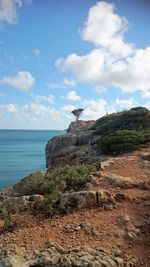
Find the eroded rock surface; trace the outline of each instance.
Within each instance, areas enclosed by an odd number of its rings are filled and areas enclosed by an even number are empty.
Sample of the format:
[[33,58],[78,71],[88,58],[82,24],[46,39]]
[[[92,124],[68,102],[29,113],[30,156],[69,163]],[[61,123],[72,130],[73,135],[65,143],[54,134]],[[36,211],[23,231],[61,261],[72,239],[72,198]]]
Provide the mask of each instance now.
[[114,198],[112,194],[107,190],[100,189],[97,191],[83,191],[68,193],[62,195],[60,201],[60,207],[59,205],[60,210],[64,211],[68,211],[76,209],[79,210],[87,208],[85,209],[87,209],[99,206],[107,205],[111,204],[115,204]]
[[94,125],[94,121],[79,121],[77,122],[72,122],[64,135],[55,137],[49,140],[46,146],[46,167],[50,169],[56,166],[62,166],[65,164],[73,164],[86,161],[91,158],[95,157],[97,155],[96,146],[96,141],[101,137],[99,136],[93,136],[93,132],[92,127]]
[[0,261],[0,267],[47,267],[45,266],[50,267],[54,266],[59,267],[95,267],[103,267],[101,266],[110,267],[123,267],[125,266],[124,261],[122,257],[122,253],[116,253],[116,251],[115,250],[111,252],[107,250],[100,247],[92,248],[88,246],[78,247],[67,249],[62,248],[64,247],[53,245],[54,244],[47,246],[47,248],[40,250],[36,252],[34,258],[25,262],[25,260],[17,255],[11,256],[4,259]]

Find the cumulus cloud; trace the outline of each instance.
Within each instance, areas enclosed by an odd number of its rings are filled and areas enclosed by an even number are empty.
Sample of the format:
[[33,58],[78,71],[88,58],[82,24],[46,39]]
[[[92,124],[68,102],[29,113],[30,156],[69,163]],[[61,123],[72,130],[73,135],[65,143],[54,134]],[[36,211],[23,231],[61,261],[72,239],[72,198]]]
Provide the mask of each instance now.
[[122,17],[115,13],[115,6],[116,5],[101,1],[94,6],[90,8],[87,20],[81,33],[83,40],[91,42],[95,45],[97,46],[101,46],[107,48],[111,53],[123,56],[127,56],[128,55],[132,52],[133,47],[134,46],[124,41],[123,36],[128,27],[128,21],[123,17]]
[[132,98],[126,99],[124,99],[116,98],[114,102],[114,108],[118,109],[118,108],[122,110],[123,109],[129,109],[137,105],[137,101]]
[[35,79],[30,72],[26,71],[20,71],[14,76],[5,76],[1,78],[0,77],[0,82],[1,84],[5,84],[13,87],[22,91],[29,91],[31,89],[35,82]]
[[61,118],[72,111],[74,108],[75,110],[75,106],[71,105],[67,105],[63,106],[58,109],[54,108],[52,108],[48,105],[43,104],[35,102],[31,102],[22,106],[20,106],[16,104],[0,104],[0,114],[3,114],[10,113],[14,115],[18,118],[21,118],[22,120],[25,118],[29,120],[42,119],[46,118],[46,117],[55,119],[57,118]]
[[63,71],[70,71],[79,82],[89,83],[97,87],[103,87],[112,86],[120,88],[122,91],[132,93],[138,91],[145,95],[149,95],[150,85],[150,81],[149,77],[150,73],[150,47],[143,49],[135,48],[133,44],[127,43],[124,39],[124,34],[128,27],[128,23],[126,19],[116,14],[114,4],[112,4],[101,1],[94,6],[90,8],[88,16],[81,34],[84,41],[92,42],[95,48],[85,55],[70,54],[65,58],[61,58],[56,61],[55,65]]
[[[35,101],[30,103],[20,106],[16,104],[9,103],[11,104],[0,104],[0,113],[1,123],[5,123],[6,119],[11,117],[11,121],[14,121],[14,125],[21,125],[20,127],[24,128],[26,124],[26,128],[46,127],[50,128],[51,127],[53,128],[56,122],[56,128],[59,120],[59,124],[62,127],[60,128],[67,127],[69,123],[72,119],[71,111],[79,107],[76,105],[66,105],[58,107],[54,106],[52,107],[47,103],[40,103]],[[103,116],[107,113],[112,113],[124,109],[130,108],[137,104],[133,98],[125,99],[121,99],[117,98],[112,102],[108,102],[101,98],[97,99],[90,99],[92,100],[87,99],[81,100],[80,107],[84,108],[83,118],[88,120],[92,119],[94,120],[99,118]],[[150,103],[146,102],[143,106],[150,108]]]
[[48,87],[51,89],[56,89],[59,88],[57,89],[61,88],[59,89],[64,88],[75,87],[76,85],[76,84],[75,80],[70,79],[66,78],[65,78],[61,81],[63,82],[57,83],[51,83],[53,82],[48,83]]
[[46,102],[52,104],[56,103],[55,102],[55,98],[54,95],[51,94],[47,95],[37,95],[32,93],[31,96],[35,102],[39,103],[42,102]]
[[58,59],[56,62],[56,66],[63,69],[64,70],[71,70],[77,79],[78,80],[82,82],[87,82],[96,83],[101,71],[102,71],[104,64],[105,59],[105,55],[102,50],[98,49],[93,49],[89,54],[81,56],[76,55],[78,54],[73,54],[69,55],[66,59]]
[[61,97],[64,98],[68,100],[75,101],[80,101],[81,99],[81,98],[78,94],[77,96],[77,92],[73,90],[71,91],[69,91],[66,96]]
[[134,55],[131,57],[126,59],[126,61],[121,60],[112,64],[111,69],[110,67],[107,79],[108,77],[108,82],[111,82],[122,89],[123,91],[128,92],[141,91],[145,92],[149,90],[150,88],[150,81],[149,77],[150,73],[150,47],[149,47],[145,49],[140,49],[136,51]]
[[97,119],[106,114],[106,112],[107,102],[103,99],[99,99],[95,100],[84,100],[82,103],[82,107],[84,108],[84,112],[83,114],[86,119],[96,120]]
[[107,92],[107,88],[102,86],[95,86],[93,89],[93,91],[99,93],[100,94],[106,92]]
[[1,104],[0,107],[0,114],[3,114],[8,112],[11,113],[17,113],[18,110],[17,105],[13,104]]
[[23,7],[21,6],[25,3],[29,3],[32,1],[30,0],[0,0],[0,21],[1,23],[5,22],[11,24],[13,24],[17,22],[17,9]]
[[[49,105],[33,102],[27,104],[22,106],[14,104],[3,104],[5,105],[0,104],[0,119],[1,123],[0,127],[5,128],[15,128],[17,127],[25,129],[59,129],[57,128],[62,129],[67,128],[69,123],[71,120],[72,116],[71,115],[71,111],[76,108],[72,105],[66,105],[59,108],[50,107]],[[59,126],[58,124],[59,121]]]

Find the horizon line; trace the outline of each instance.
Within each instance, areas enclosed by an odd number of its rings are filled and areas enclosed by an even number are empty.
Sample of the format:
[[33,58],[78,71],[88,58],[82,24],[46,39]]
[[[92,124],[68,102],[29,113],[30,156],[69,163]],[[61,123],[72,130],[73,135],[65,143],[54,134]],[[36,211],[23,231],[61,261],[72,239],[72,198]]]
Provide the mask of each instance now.
[[19,130],[30,131],[65,131],[65,129],[19,129],[11,128],[13,129],[5,128],[0,128],[0,130],[14,130],[21,131]]

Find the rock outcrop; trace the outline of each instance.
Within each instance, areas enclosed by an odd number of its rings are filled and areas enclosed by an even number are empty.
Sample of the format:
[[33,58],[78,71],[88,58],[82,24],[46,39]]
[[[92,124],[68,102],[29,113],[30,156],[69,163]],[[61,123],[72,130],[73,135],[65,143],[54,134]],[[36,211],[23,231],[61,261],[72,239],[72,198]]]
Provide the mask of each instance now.
[[96,143],[96,141],[101,137],[99,136],[94,136],[93,133],[92,126],[94,125],[95,121],[83,121],[79,120],[81,121],[73,122],[71,123],[66,131],[66,134],[65,134],[61,136],[57,136],[49,140],[46,146],[46,167],[50,169],[56,166],[63,166],[66,164],[74,164],[87,161],[97,156]]
[[[58,207],[57,207],[60,212],[70,212],[72,211],[86,209],[90,209],[94,207],[112,205],[116,204],[115,203],[114,196],[108,190],[102,189],[97,190],[99,191],[82,191],[65,193],[61,195]],[[25,210],[33,208],[44,200],[44,196],[40,195],[30,195],[28,196],[10,197],[6,197],[2,200],[0,202],[1,213],[6,216],[7,215],[12,213],[18,213]]]
[[115,203],[115,201],[113,195],[107,190],[100,189],[97,191],[82,191],[69,193],[63,194],[62,195],[60,199],[60,204],[59,209],[63,211],[71,211],[76,210],[87,209],[100,206],[110,205],[114,205]]
[[124,261],[122,257],[122,252],[118,250],[115,250],[111,252],[107,250],[100,247],[92,248],[88,246],[79,247],[67,249],[63,248],[64,247],[53,245],[55,244],[50,244],[47,248],[40,250],[36,252],[34,257],[32,260],[26,261],[22,258],[16,255],[8,257],[0,261],[0,267],[39,267],[54,266],[59,267],[63,266],[70,267],[76,266],[77,267],[96,267],[100,266],[111,267],[124,267],[125,265]]

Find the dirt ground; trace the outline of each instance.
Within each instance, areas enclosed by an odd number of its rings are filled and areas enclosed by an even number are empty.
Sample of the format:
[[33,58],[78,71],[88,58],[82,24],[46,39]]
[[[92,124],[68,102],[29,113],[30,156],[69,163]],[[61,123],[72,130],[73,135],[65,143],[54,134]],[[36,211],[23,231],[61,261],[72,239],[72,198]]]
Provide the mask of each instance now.
[[[88,210],[84,210],[72,213],[64,216],[60,216],[50,219],[37,218],[32,215],[27,213],[17,216],[17,220],[16,225],[13,231],[8,231],[0,234],[0,256],[2,257],[12,252],[18,252],[29,257],[35,250],[44,247],[48,242],[58,244],[64,247],[74,247],[84,245],[88,245],[92,247],[97,246],[109,249],[117,248],[123,251],[124,259],[132,264],[129,266],[139,267],[143,266],[150,267],[150,161],[143,159],[143,153],[150,153],[150,149],[145,149],[143,150],[117,157],[111,158],[111,163],[103,169],[94,174],[97,180],[99,179],[99,188],[106,187],[106,185],[101,180],[101,178],[109,175],[115,175],[123,177],[129,177],[137,182],[141,181],[146,185],[143,187],[136,186],[129,188],[123,188],[107,185],[107,189],[115,195],[120,196],[116,200],[116,204],[114,208],[106,209],[98,207]],[[0,221],[1,225],[3,225],[3,221]]]

